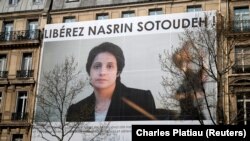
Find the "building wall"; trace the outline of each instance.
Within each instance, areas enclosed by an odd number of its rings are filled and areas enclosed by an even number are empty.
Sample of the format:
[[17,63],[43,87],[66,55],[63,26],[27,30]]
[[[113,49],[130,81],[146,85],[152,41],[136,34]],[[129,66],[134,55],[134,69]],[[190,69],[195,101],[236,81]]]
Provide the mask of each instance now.
[[[33,118],[35,103],[38,74],[40,53],[41,45],[41,37],[33,39],[25,38],[20,40],[16,38],[7,41],[3,39],[4,35],[4,24],[7,22],[13,22],[13,30],[14,34],[27,35],[21,33],[28,33],[28,24],[30,20],[37,20],[38,24],[37,29],[41,32],[47,22],[47,18],[46,13],[49,8],[51,0],[43,0],[39,3],[33,3],[33,0],[19,0],[18,4],[10,5],[8,0],[0,0],[0,33],[1,37],[0,42],[0,55],[5,54],[7,55],[7,65],[6,69],[8,72],[7,78],[0,78],[0,91],[2,94],[2,98],[1,109],[0,113],[2,113],[0,124],[0,141],[8,141],[13,140],[13,134],[22,134],[23,138],[23,141],[29,141],[31,136],[31,130]],[[25,113],[28,113],[28,116],[22,120],[18,119],[13,119],[13,113],[16,112],[18,93],[22,91],[27,91],[27,96],[26,109]],[[17,71],[21,69],[22,59],[24,53],[32,53],[32,70],[34,71],[32,76],[25,78],[17,76]]]
[[[201,1],[193,0],[160,0],[156,1],[142,0],[81,0],[74,2],[68,2],[64,0],[59,0],[53,1],[52,9],[49,12],[51,0],[41,0],[41,3],[34,4],[32,0],[21,0],[15,5],[9,5],[8,0],[0,0],[0,32],[3,32],[4,23],[8,21],[13,21],[14,25],[14,31],[27,30],[27,25],[29,20],[36,19],[38,20],[38,28],[41,32],[47,23],[47,17],[51,18],[51,23],[62,23],[65,16],[66,17],[75,17],[77,21],[85,21],[96,20],[96,15],[102,13],[108,13],[109,19],[122,18],[122,11],[135,11],[136,16],[147,16],[149,9],[161,8],[164,14],[166,14],[186,12],[188,6],[197,5],[201,5],[203,11],[214,10],[218,10],[221,14],[224,20],[229,21],[233,19],[234,15],[233,11],[235,7],[250,6],[250,2],[245,0],[199,0]],[[36,91],[37,86],[36,85],[38,74],[40,54],[41,44],[41,40],[38,42],[23,41],[17,42],[0,42],[0,54],[7,54],[7,67],[9,72],[8,79],[0,79],[0,90],[3,94],[2,107],[2,120],[0,123],[0,140],[6,141],[11,139],[11,135],[17,133],[24,134],[24,140],[29,140],[30,136],[30,123],[31,125],[34,107]],[[230,81],[231,79],[236,79],[235,75],[231,75],[231,70],[224,79],[229,80],[224,83],[224,91],[225,93],[223,101],[227,124],[236,116],[237,108],[237,98],[234,92],[229,91]],[[28,97],[27,109],[31,116],[29,117],[27,125],[23,125],[23,122],[11,122],[11,114],[15,109],[17,96],[17,92],[21,90],[28,91],[29,99]],[[21,80],[16,78],[16,71],[20,69],[22,56],[24,52],[32,52],[32,68],[34,71],[34,77],[31,79],[25,79]],[[240,44],[246,46],[250,44],[249,37],[242,39],[241,35],[233,38],[234,39],[239,39]],[[240,41],[244,39],[244,43]],[[234,57],[233,52],[231,57]]]
[[1,0],[0,3],[0,13],[8,13],[20,11],[33,11],[40,10],[44,8],[47,1],[48,0],[41,0],[41,2],[37,3],[33,2],[33,0],[18,0],[20,1],[16,4],[9,4],[9,0]]
[[[96,20],[96,14],[104,13],[108,13],[109,17],[109,19],[120,18],[121,18],[122,12],[127,11],[135,11],[135,15],[138,16],[147,16],[148,14],[149,9],[161,8],[162,9],[164,14],[179,13],[188,11],[187,10],[187,6],[196,5],[201,5],[202,9],[202,10],[206,11],[211,10],[217,10],[219,9],[219,5],[217,0],[201,1],[200,2],[189,0],[180,0],[175,2],[167,1],[163,1],[151,2],[145,1],[136,3],[125,4],[119,3],[119,5],[111,5],[113,6],[105,5],[94,5],[93,3],[92,7],[83,8],[75,6],[78,4],[80,4],[81,0],[79,2],[75,2],[74,6],[74,2],[68,3],[60,3],[59,1],[54,3],[53,6],[52,11],[50,12],[52,16],[52,23],[62,23],[63,21],[63,17],[71,16],[75,16],[77,21],[83,21]],[[63,5],[69,5],[67,6],[62,7],[64,6]]]
[[[235,9],[244,8],[249,8],[250,4],[250,2],[248,1],[242,0],[238,1],[234,0],[229,0],[225,5],[227,12],[226,16],[228,25],[230,26],[231,32],[229,35],[228,40],[228,48],[230,48],[229,44],[233,41],[234,43],[233,50],[229,58],[235,63],[236,51],[234,50],[238,47],[250,48],[249,47],[250,43],[249,32],[249,20],[241,21],[239,18],[239,16],[235,16],[234,13]],[[239,123],[241,119],[237,119],[238,116],[240,111],[244,110],[239,108],[237,104],[240,99],[238,97],[244,94],[249,94],[250,90],[250,85],[248,84],[249,78],[249,72],[247,71],[243,73],[235,73],[233,67],[229,73],[228,72],[227,78],[228,82],[226,86],[225,84],[225,89],[227,89],[227,95],[225,95],[225,110],[227,113],[228,117],[228,123],[231,124],[241,124],[243,123]],[[234,27],[234,23],[236,20],[236,23],[238,19],[240,22],[244,22],[241,24],[245,25],[247,30],[241,31],[233,31]],[[246,119],[249,123],[250,117],[247,117],[249,119]],[[247,100],[249,103],[249,99],[245,99],[247,103]],[[248,61],[244,63],[248,64]],[[236,65],[238,64],[234,64],[232,65]],[[245,115],[249,116],[249,114]],[[247,112],[249,113],[248,109]],[[249,108],[248,106],[247,109]]]

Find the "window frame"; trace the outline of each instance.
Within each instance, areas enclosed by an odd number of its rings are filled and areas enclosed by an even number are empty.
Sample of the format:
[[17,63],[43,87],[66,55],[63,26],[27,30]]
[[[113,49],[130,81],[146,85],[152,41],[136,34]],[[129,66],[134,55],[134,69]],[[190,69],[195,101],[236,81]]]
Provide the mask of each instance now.
[[[202,5],[189,5],[188,7],[187,5],[186,12],[198,12],[202,11]],[[189,11],[190,10],[192,11]]]
[[77,2],[79,2],[79,0],[66,0],[66,3]]
[[[37,31],[39,27],[39,24],[38,19],[31,19],[33,20],[28,20],[27,26],[28,34],[29,32],[28,36],[29,34],[28,38],[31,39],[37,39],[38,37],[37,33],[38,35]],[[32,24],[35,28],[31,28],[33,29],[29,28],[31,27]]]
[[[22,56],[21,65],[20,71],[21,70],[32,70],[33,66],[33,56],[32,52],[23,52]],[[31,65],[28,65],[28,69],[23,68],[25,67],[24,62],[26,54],[28,57],[30,54],[31,58],[31,61],[28,63]]]
[[[130,10],[128,11],[122,11],[121,16],[123,18],[135,17],[136,15],[135,16],[135,11],[134,10]],[[129,16],[124,16],[124,15],[128,15]],[[133,14],[132,16],[130,15]]]
[[235,63],[234,69],[234,73],[250,73],[250,46],[237,46],[235,47],[234,56],[234,65]]
[[[149,16],[160,15],[164,14],[163,9],[161,8],[152,8],[154,9],[150,9],[149,8],[148,13]],[[152,12],[153,12],[153,13],[152,14]],[[159,12],[160,12],[160,13],[159,14]]]
[[[244,93],[238,93],[237,96],[237,124],[241,124],[246,125],[249,123],[250,123],[250,112],[249,114],[250,106],[250,99],[249,95],[248,97],[246,96],[250,94]],[[242,119],[240,118],[243,117],[243,121],[238,119]],[[242,107],[243,109],[243,110],[241,109]]]
[[[3,95],[4,95],[3,91],[0,90],[0,113],[2,113],[3,109]],[[0,118],[1,118],[1,117],[0,116]]]
[[[23,141],[24,137],[23,139],[23,134],[12,134],[12,138],[11,141]],[[15,136],[17,137],[14,137]]]
[[[109,13],[97,13],[96,16],[96,20],[104,20],[109,19]],[[97,17],[105,17],[107,18],[102,18],[100,19]]]
[[[69,23],[76,22],[76,17],[74,16],[65,16],[67,17],[63,17],[63,23]],[[71,20],[68,22],[64,22],[67,20]],[[72,21],[73,20],[75,21]]]
[[[7,42],[8,41],[12,40],[12,36],[14,28],[14,22],[12,21],[7,21],[3,23],[3,31],[5,35],[4,34],[4,38]],[[6,30],[7,29],[9,30]]]
[[[1,53],[0,56],[0,78],[4,78],[5,77],[5,73],[8,69],[7,70],[8,64],[8,54],[7,53],[3,54],[5,53]],[[5,59],[5,63],[3,60],[4,63],[3,64],[1,63],[3,59],[4,61]]]
[[[28,91],[24,90],[19,90],[18,92],[17,90],[16,100],[15,111],[13,112],[18,113],[19,113],[21,114],[21,117],[19,118],[23,119],[27,110],[28,100]],[[18,100],[23,98],[20,98],[24,96],[21,96],[19,95],[23,93],[25,93],[24,98],[25,98],[25,103],[24,104],[26,105],[23,105],[23,102],[22,105],[21,110],[22,108],[21,113],[19,111],[18,109],[20,109],[19,104],[20,101]]]
[[41,4],[43,1],[44,0],[33,0],[33,4]]
[[250,20],[250,10],[249,6],[243,6],[239,7],[234,7],[233,10],[233,30],[237,32],[239,32],[250,31],[250,24],[248,23]]
[[9,0],[9,5],[17,5],[19,1],[20,0]]

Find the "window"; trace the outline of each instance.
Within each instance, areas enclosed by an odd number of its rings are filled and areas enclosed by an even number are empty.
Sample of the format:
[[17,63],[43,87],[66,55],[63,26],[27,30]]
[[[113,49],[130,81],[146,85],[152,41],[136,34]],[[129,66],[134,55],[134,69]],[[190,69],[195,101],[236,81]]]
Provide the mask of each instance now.
[[78,2],[80,0],[68,0],[65,2]]
[[197,12],[202,11],[202,9],[201,5],[193,5],[191,6],[187,6],[187,12]]
[[7,22],[3,24],[5,25],[4,26],[5,40],[9,41],[10,39],[11,41],[12,36],[13,26],[13,22]]
[[2,119],[2,103],[3,99],[2,101],[3,97],[3,94],[0,90],[0,122]]
[[122,12],[122,18],[135,17],[135,12],[133,11],[126,11]]
[[21,71],[22,70],[31,70],[32,68],[32,54],[30,53],[24,53],[23,56],[22,62],[23,60],[22,65]]
[[33,73],[32,66],[32,53],[24,53],[23,56],[22,61],[21,70],[17,72],[17,77],[32,77]]
[[7,64],[7,55],[5,54],[0,54],[0,78],[6,78],[7,76],[6,68]]
[[[2,112],[2,95],[3,95],[1,91],[0,93],[0,112]],[[1,117],[0,116],[0,118],[1,118]]]
[[163,14],[163,12],[161,8],[157,8],[155,9],[149,9],[149,15],[158,15]]
[[39,4],[43,1],[41,0],[33,0],[33,3],[35,4]]
[[13,134],[12,139],[12,141],[23,141],[23,135],[21,134]]
[[9,4],[11,5],[15,5],[20,1],[18,0],[9,0]]
[[38,26],[38,21],[36,20],[30,20],[28,23],[28,28],[29,32],[28,36],[29,34],[28,38],[31,39],[37,39],[38,35],[38,30],[37,32]]
[[102,20],[110,18],[108,17],[108,13],[100,13],[102,14],[97,14],[96,16],[96,20]]
[[68,23],[75,22],[76,21],[75,17],[64,17],[63,21],[64,23]]
[[250,121],[250,94],[244,93],[239,93],[241,94],[237,94],[237,121],[239,125],[247,125]]
[[250,31],[249,20],[250,20],[249,15],[249,8],[247,7],[241,7],[239,8],[235,8],[234,11],[234,28],[233,30],[237,32],[248,31]]
[[96,5],[104,5],[116,3],[115,1],[111,0],[96,0]]
[[250,47],[236,47],[235,50],[235,66],[233,67],[234,71],[234,73],[250,73]]
[[25,115],[26,111],[27,97],[27,92],[25,91],[20,91],[19,90],[17,99],[16,104],[16,111],[15,111],[16,113],[14,115],[14,119],[17,120],[25,119],[26,117],[26,113]]

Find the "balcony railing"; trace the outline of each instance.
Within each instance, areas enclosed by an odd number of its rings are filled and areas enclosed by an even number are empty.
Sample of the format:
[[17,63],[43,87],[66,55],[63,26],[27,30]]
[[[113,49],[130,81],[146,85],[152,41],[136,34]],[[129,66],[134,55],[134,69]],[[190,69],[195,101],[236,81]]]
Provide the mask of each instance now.
[[24,113],[20,112],[22,113],[12,113],[11,121],[12,120],[27,120],[28,118],[28,113]]
[[17,79],[18,78],[22,78],[33,77],[34,73],[34,70],[18,70],[16,74]]
[[250,20],[234,20],[232,24],[232,31],[235,32],[250,32]]
[[15,41],[30,40],[38,40],[40,37],[40,30],[36,29],[37,30],[26,30],[16,31],[4,32],[0,32],[0,42],[3,41]]
[[232,68],[234,74],[237,73],[250,73],[250,65],[234,65]]
[[8,74],[8,71],[0,71],[0,78],[7,78]]

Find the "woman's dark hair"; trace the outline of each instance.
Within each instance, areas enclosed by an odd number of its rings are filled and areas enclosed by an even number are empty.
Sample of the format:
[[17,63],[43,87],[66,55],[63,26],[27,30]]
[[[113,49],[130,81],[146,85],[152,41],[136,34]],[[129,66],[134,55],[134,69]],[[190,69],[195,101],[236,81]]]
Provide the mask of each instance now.
[[122,71],[125,65],[125,59],[123,53],[123,52],[120,47],[112,43],[108,42],[104,42],[97,46],[92,49],[89,53],[88,60],[87,58],[86,70],[89,75],[90,73],[90,69],[93,62],[93,61],[98,54],[103,52],[107,52],[110,53],[115,56],[117,62],[118,72],[119,75]]

